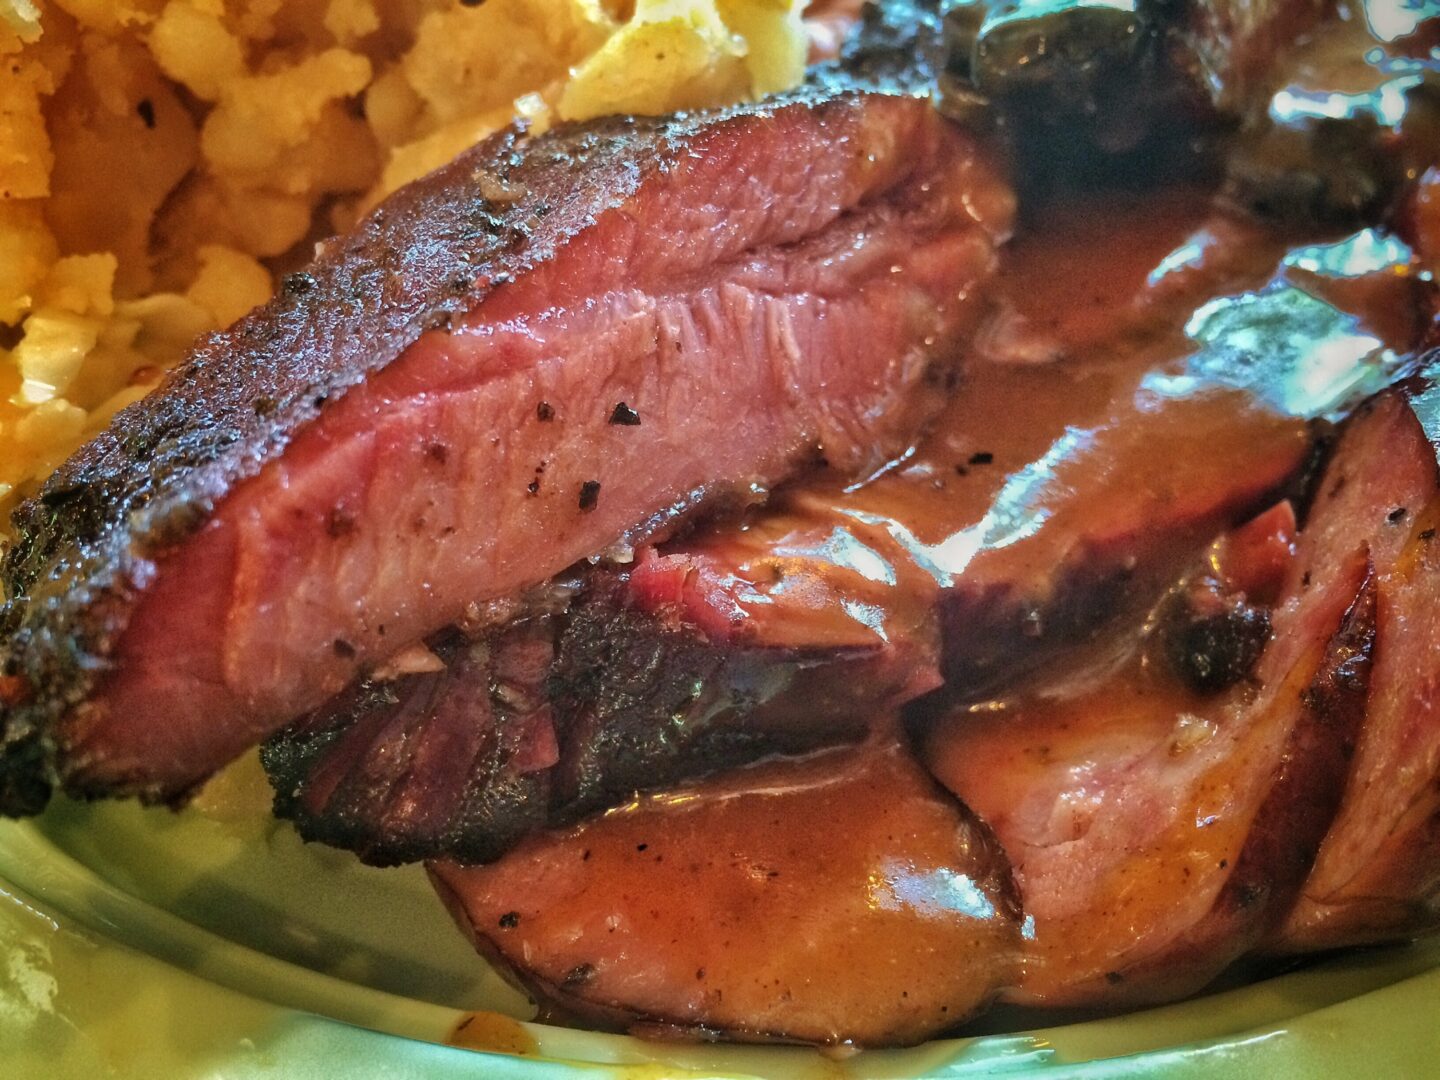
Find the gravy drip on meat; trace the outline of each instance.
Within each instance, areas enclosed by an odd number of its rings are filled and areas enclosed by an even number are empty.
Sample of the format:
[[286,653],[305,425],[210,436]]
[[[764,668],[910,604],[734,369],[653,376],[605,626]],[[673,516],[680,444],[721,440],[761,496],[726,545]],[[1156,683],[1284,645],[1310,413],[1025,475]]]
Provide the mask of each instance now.
[[[1317,419],[1363,396],[1364,387],[1314,361],[1326,350],[1383,384],[1419,334],[1412,279],[1394,270],[1409,256],[1404,245],[1368,231],[1342,241],[1287,248],[1275,235],[1224,216],[1201,220],[1202,193],[1179,192],[1072,203],[1030,223],[1009,246],[1000,277],[998,311],[980,341],[989,361],[975,364],[927,440],[882,474],[861,485],[821,476],[786,490],[748,522],[720,527],[659,549],[661,556],[677,547],[733,612],[743,642],[745,616],[753,616],[769,645],[859,647],[944,638],[941,649],[952,692],[983,695],[1034,645],[1070,646],[1089,637],[1095,620],[1074,607],[1123,606],[1129,590],[1141,611],[1215,533],[1263,509],[1301,469]],[[1243,336],[1242,321],[1269,318],[1295,342],[1249,368],[1229,335]],[[1149,580],[1130,581],[1139,554]],[[1236,476],[1250,478],[1254,490],[1236,490]],[[1050,617],[1080,624],[1072,635]]]

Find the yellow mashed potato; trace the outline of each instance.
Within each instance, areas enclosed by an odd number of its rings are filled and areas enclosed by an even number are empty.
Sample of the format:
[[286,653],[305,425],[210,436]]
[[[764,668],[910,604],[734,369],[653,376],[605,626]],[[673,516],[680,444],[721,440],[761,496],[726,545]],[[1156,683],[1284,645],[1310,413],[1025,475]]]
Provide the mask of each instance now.
[[794,85],[802,75],[807,45],[797,0],[0,0],[0,546],[14,505],[117,410],[144,395],[200,333],[227,325],[270,295],[275,274],[303,259],[315,240],[348,226],[368,205],[520,116],[537,131],[554,122],[623,111],[653,113],[729,102]]

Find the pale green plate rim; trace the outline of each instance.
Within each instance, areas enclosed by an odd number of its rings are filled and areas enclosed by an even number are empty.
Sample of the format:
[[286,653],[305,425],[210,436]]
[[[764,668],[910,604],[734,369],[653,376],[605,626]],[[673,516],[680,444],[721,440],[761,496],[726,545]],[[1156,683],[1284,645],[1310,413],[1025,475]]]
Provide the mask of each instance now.
[[[562,1076],[917,1076],[1038,1075],[1046,1078],[1164,1076],[1350,1077],[1363,1075],[1440,1076],[1440,942],[1355,953],[1256,984],[1172,1007],[1012,1035],[941,1041],[913,1051],[868,1053],[838,1060],[795,1048],[673,1046],[531,1024],[516,1027],[536,1040],[537,1056],[515,1057],[440,1046],[463,1013],[315,971],[236,943],[117,886],[68,851],[41,822],[0,823],[0,943],[9,955],[0,970],[0,1059],[20,1077],[92,1075],[99,1061],[115,1075],[259,1077],[364,1076],[514,1076],[526,1080]],[[57,950],[84,960],[39,973],[41,988],[51,991],[53,1016],[16,1020],[16,956],[28,964]],[[117,994],[137,1009],[134,1031],[102,1033],[89,1016]],[[132,1003],[154,999],[149,1013]],[[167,1044],[163,1033],[185,1032]]]

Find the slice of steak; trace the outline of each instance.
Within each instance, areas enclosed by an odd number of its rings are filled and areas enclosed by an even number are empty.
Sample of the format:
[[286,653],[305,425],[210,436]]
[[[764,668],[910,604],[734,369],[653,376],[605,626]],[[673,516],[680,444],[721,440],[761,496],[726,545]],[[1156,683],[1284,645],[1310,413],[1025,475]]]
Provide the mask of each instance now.
[[286,278],[277,298],[227,331],[207,338],[165,384],[67,462],[16,516],[17,542],[5,561],[3,758],[0,762],[0,806],[12,813],[38,809],[52,781],[77,794],[178,799],[236,754],[340,690],[359,672],[463,617],[470,606],[509,598],[628,537],[659,534],[704,503],[751,498],[823,456],[838,471],[866,471],[904,448],[938,406],[998,240],[1008,232],[1012,198],[974,139],[933,111],[917,36],[934,29],[933,18],[904,34],[872,18],[881,36],[793,93],[733,109],[562,126],[534,140],[503,133],[392,197],[348,235],[326,244],[310,269]]
[[[938,776],[993,827],[1014,861],[1026,908],[1037,920],[1032,962],[1012,999],[1033,1005],[1111,1005],[1171,999],[1198,990],[1241,955],[1268,942],[1292,909],[1339,806],[1372,691],[1378,686],[1376,622],[1384,620],[1381,566],[1390,563],[1407,530],[1397,529],[1392,494],[1409,483],[1410,463],[1396,461],[1396,471],[1355,468],[1381,446],[1392,446],[1395,419],[1409,408],[1394,389],[1369,402],[1345,428],[1268,618],[1274,634],[1251,671],[1218,695],[1188,676],[1176,681],[1143,652],[1128,666],[1069,687],[977,713],[958,713],[932,729],[927,748]],[[1160,654],[1173,663],[1177,653],[1162,637]]]
[[911,1044],[960,1024],[1014,979],[1021,946],[1021,915],[1003,853],[973,815],[947,796],[900,746],[882,741],[793,761],[765,763],[643,799],[565,831],[535,836],[494,866],[468,868],[445,862],[431,864],[432,879],[463,929],[484,951],[511,966],[535,991],[590,1020],[624,1027],[660,1027],[746,1039],[778,1039],[871,1046]]
[[391,865],[441,856],[467,863],[492,862],[527,834],[624,802],[636,793],[775,754],[793,754],[865,738],[871,717],[860,712],[871,703],[907,701],[916,690],[878,685],[878,678],[911,679],[917,674],[871,647],[801,651],[763,642],[747,646],[709,640],[692,626],[633,608],[624,574],[599,569],[565,615],[526,620],[471,640],[452,630],[433,641],[434,670],[360,682],[264,744],[261,759],[276,792],[275,813],[294,822],[303,838],[349,849],[371,865]]
[[[1440,926],[1440,718],[1435,705],[1440,688],[1440,479],[1436,456],[1440,429],[1435,422],[1440,396],[1434,368],[1407,383],[1408,404],[1396,396],[1378,404],[1364,422],[1367,439],[1351,442],[1333,464],[1311,527],[1350,528],[1361,513],[1372,532],[1372,554],[1377,570],[1378,616],[1375,665],[1364,725],[1355,744],[1352,765],[1338,816],[1326,837],[1298,903],[1273,945],[1283,951],[1304,951],[1405,938]],[[1364,506],[1346,501],[1345,487],[1373,493]]]

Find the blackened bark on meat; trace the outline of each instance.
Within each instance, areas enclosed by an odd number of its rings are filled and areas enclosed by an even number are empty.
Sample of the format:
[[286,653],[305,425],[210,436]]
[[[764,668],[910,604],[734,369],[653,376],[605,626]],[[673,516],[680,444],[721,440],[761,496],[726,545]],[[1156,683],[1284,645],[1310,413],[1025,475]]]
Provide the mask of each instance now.
[[863,677],[863,664],[881,650],[850,649],[802,651],[715,643],[689,626],[669,626],[602,593],[591,597],[573,613],[560,645],[550,685],[558,719],[560,758],[553,781],[557,807],[565,820],[619,803],[635,793],[778,753],[791,754],[863,738],[877,705]]
[[553,653],[553,628],[548,616],[518,623],[473,642],[452,631],[432,645],[445,670],[362,682],[262,747],[262,762],[276,792],[274,812],[294,821],[305,839],[355,851],[367,864],[385,866],[415,861],[443,850],[463,862],[487,862],[548,822],[549,768],[554,762],[554,735],[545,682]]
[[1175,673],[1194,691],[1212,693],[1227,689],[1250,674],[1271,636],[1270,613],[1264,608],[1250,603],[1242,596],[1226,595],[1210,582],[1199,582],[1194,586],[1178,590],[1161,609],[1159,630],[1166,657]]
[[[886,658],[855,649],[802,652],[709,642],[704,635],[625,607],[612,575],[601,571],[567,614],[492,632],[472,643],[453,631],[431,644],[447,670],[360,683],[263,746],[262,761],[276,793],[275,814],[294,821],[303,838],[354,851],[364,862],[382,866],[442,857],[465,863],[491,862],[532,831],[573,821],[648,790],[777,754],[792,754],[863,739],[876,709],[891,703],[883,680],[864,677]],[[505,660],[561,626],[557,643],[519,684],[504,677]]]

